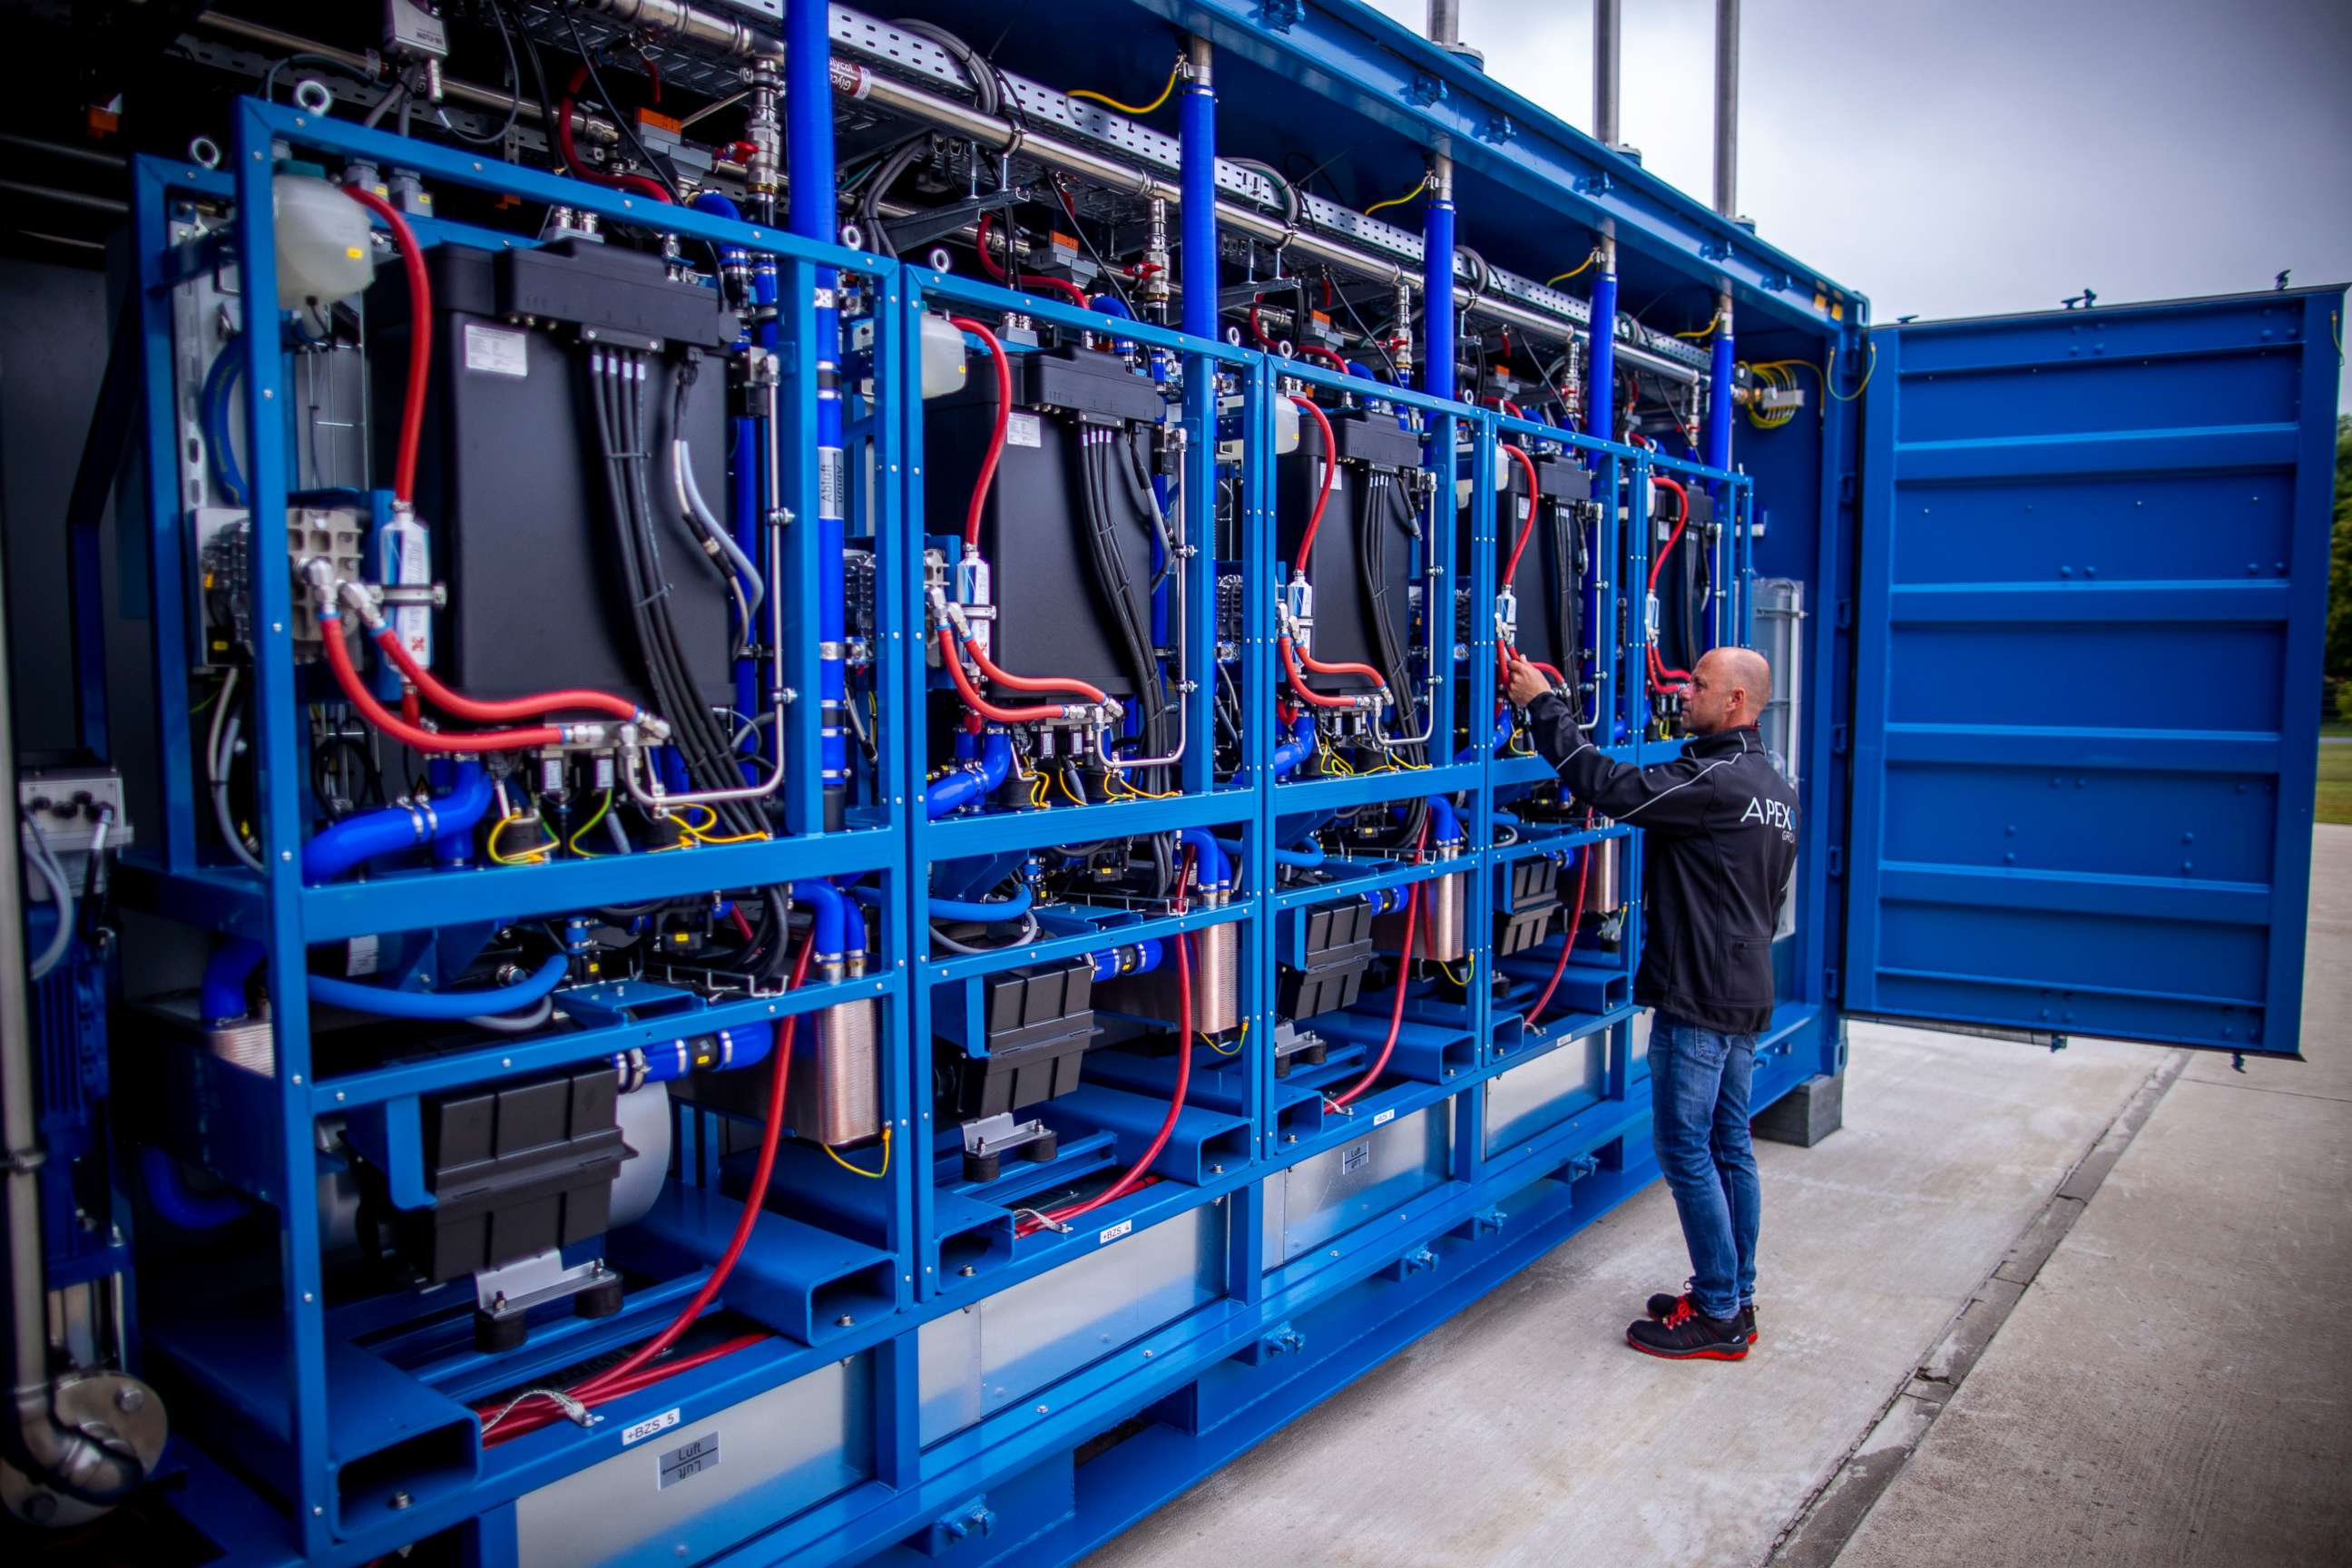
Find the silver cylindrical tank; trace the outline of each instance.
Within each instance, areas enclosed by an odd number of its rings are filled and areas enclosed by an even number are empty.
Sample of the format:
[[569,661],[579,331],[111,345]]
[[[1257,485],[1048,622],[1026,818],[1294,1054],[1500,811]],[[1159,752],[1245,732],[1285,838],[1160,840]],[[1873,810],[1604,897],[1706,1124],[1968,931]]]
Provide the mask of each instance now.
[[1595,841],[1588,849],[1591,864],[1589,874],[1585,874],[1586,894],[1583,906],[1584,912],[1606,916],[1615,912],[1624,902],[1622,860],[1623,838],[1611,837]]
[[1445,963],[1456,962],[1467,953],[1466,899],[1468,879],[1465,874],[1457,873],[1440,877],[1422,885],[1421,914],[1414,943],[1417,957]]
[[814,1016],[814,1043],[804,1054],[797,1047],[787,1092],[787,1125],[793,1135],[830,1145],[850,1143],[877,1136],[881,1130],[879,1005],[873,998],[835,1005]]

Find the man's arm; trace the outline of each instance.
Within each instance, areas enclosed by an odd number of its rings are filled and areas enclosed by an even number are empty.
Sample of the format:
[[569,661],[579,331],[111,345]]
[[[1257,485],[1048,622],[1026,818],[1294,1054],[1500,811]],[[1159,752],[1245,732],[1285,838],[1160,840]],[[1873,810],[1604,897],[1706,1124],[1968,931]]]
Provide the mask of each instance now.
[[1549,689],[1526,705],[1527,725],[1535,745],[1576,797],[1617,820],[1669,834],[1696,832],[1702,828],[1712,792],[1701,781],[1730,759],[1698,760],[1685,755],[1647,769],[1613,762],[1600,752],[1580,726],[1566,700]]

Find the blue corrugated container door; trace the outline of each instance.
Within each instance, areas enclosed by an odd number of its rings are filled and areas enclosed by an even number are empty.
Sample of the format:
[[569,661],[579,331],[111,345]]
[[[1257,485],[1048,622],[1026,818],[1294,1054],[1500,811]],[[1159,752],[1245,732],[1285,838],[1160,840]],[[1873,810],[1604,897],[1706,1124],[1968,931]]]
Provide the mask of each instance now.
[[2336,288],[1944,322],[1879,331],[1864,413],[1847,1004],[1855,1012],[2038,1032],[2096,1035],[2242,1051],[2298,1053],[2343,291]]

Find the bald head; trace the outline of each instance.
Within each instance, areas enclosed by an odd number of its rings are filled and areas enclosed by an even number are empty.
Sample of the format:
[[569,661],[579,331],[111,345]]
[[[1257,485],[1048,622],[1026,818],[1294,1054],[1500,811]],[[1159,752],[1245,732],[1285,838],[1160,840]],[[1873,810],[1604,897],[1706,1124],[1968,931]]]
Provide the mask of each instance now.
[[1705,735],[1757,723],[1771,697],[1771,672],[1768,662],[1759,653],[1746,647],[1722,647],[1708,651],[1697,663],[1685,700],[1684,722],[1692,733]]

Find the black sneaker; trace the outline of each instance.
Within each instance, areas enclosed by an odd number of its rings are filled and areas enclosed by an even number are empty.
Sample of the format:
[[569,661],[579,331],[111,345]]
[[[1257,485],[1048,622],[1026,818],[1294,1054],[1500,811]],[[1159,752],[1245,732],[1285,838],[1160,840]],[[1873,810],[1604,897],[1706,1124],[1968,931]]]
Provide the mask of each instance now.
[[[1675,1312],[1678,1305],[1688,1300],[1688,1291],[1676,1295],[1655,1293],[1647,1298],[1646,1310],[1652,1319],[1663,1321]],[[1749,1302],[1740,1308],[1738,1320],[1743,1329],[1747,1342],[1752,1345],[1760,1337],[1754,1306]]]
[[1742,1318],[1715,1319],[1697,1312],[1685,1298],[1676,1300],[1664,1318],[1638,1321],[1628,1326],[1627,1342],[1638,1352],[1667,1359],[1710,1359],[1734,1362],[1746,1358],[1749,1343]]

